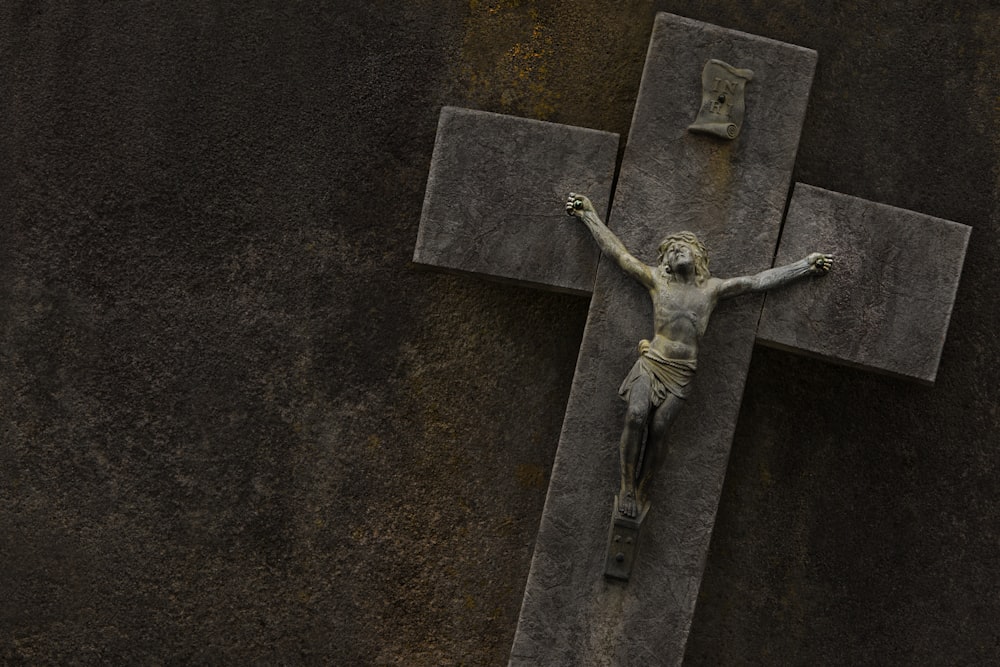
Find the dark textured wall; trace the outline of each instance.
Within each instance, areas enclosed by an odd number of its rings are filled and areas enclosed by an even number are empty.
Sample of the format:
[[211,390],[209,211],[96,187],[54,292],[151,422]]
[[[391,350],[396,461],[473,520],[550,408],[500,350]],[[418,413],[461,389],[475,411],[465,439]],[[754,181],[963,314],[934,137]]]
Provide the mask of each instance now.
[[799,181],[973,225],[973,235],[936,387],[923,387],[757,348],[686,660],[691,664],[985,664],[1000,661],[1000,481],[997,310],[1000,272],[992,257],[1000,232],[1000,13],[987,2],[545,2],[473,0],[469,2],[109,3],[7,3],[1,10],[3,189],[0,235],[0,661],[5,663],[454,664],[504,664],[509,649],[587,306],[583,299],[416,271],[409,267],[440,105],[465,106],[626,133],[654,12],[664,10],[817,49],[819,62],[794,178]]

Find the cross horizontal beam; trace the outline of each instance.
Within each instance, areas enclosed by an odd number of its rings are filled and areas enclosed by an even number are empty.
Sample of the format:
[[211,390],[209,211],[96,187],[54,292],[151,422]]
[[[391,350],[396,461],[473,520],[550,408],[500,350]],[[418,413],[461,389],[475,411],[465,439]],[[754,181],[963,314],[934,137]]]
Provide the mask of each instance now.
[[591,294],[600,252],[583,226],[569,225],[560,205],[569,190],[587,188],[595,205],[603,214],[610,201],[619,141],[617,134],[467,109],[448,107],[442,108],[414,255],[414,263],[524,285],[579,294]]
[[[618,134],[447,106],[442,111],[413,262],[423,266],[554,291],[591,295],[600,253],[583,226],[570,223],[561,211],[568,190],[586,190],[603,217],[611,197]],[[837,256],[837,269],[826,279],[836,287],[819,294],[805,283],[767,296],[756,334],[757,343],[865,370],[932,384],[939,364],[971,231],[966,225],[798,183],[790,200],[775,264],[788,263],[819,247]],[[718,257],[713,267],[717,274],[724,258]]]
[[958,223],[797,183],[787,213],[776,265],[801,257],[812,247],[821,247],[837,257],[836,271],[832,275],[834,299],[797,285],[767,295],[756,338],[763,344],[825,359],[833,362],[930,384],[935,380],[972,228]]

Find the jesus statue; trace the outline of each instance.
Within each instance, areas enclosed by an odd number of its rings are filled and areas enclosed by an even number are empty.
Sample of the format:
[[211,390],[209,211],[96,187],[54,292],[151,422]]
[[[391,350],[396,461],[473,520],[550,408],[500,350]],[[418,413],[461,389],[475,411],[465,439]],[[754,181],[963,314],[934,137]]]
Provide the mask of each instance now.
[[646,508],[650,480],[665,459],[666,447],[665,435],[687,397],[696,368],[699,342],[706,330],[710,316],[720,299],[771,290],[808,276],[826,275],[834,259],[830,254],[813,253],[795,263],[766,270],[751,276],[720,279],[711,275],[706,247],[690,232],[680,232],[666,237],[659,245],[657,266],[649,266],[637,260],[601,220],[587,196],[570,193],[566,206],[567,213],[580,219],[588,228],[603,253],[613,259],[625,272],[648,290],[653,306],[653,338],[639,342],[637,360],[618,391],[627,404],[625,423],[620,443],[620,490],[617,509],[623,517],[634,518]]

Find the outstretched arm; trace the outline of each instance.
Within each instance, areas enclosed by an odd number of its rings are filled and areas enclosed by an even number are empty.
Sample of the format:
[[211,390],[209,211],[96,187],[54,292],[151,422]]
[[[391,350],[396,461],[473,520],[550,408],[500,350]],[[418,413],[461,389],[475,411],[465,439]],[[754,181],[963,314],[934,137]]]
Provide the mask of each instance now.
[[582,195],[570,193],[566,205],[567,214],[578,218],[585,223],[603,253],[613,258],[620,267],[629,275],[649,289],[653,288],[654,284],[653,278],[650,268],[633,256],[622,243],[600,219],[589,199]]
[[833,260],[833,255],[818,253],[813,253],[803,259],[788,265],[773,268],[754,275],[721,280],[719,291],[719,298],[727,298],[753,292],[761,292],[783,286],[810,275],[824,275],[830,270]]

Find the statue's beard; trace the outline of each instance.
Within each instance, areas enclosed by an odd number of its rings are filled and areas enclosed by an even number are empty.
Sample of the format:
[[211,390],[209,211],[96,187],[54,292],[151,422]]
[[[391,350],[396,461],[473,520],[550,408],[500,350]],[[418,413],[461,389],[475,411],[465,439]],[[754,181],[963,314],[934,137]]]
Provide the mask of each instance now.
[[693,274],[695,269],[693,261],[687,260],[682,260],[677,262],[672,266],[665,262],[662,269],[665,274],[677,273],[688,274]]

